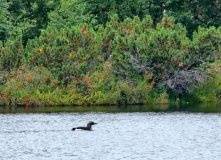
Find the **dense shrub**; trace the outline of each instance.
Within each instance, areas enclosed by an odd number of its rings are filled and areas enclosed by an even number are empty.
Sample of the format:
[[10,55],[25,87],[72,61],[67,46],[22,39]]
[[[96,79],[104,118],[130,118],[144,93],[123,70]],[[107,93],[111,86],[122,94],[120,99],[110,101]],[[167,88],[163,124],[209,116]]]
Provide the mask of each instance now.
[[22,40],[22,36],[20,35],[13,40],[9,40],[5,43],[4,47],[1,41],[0,44],[0,64],[2,69],[9,71],[14,68],[18,68],[21,64],[23,59],[23,49]]
[[[202,95],[206,95],[207,89],[214,79],[217,82],[218,73],[216,76],[212,75],[213,71],[209,70],[207,66],[211,66],[211,62],[218,63],[221,51],[221,28],[203,28],[199,27],[198,31],[193,34],[193,40],[188,39],[186,29],[180,24],[176,24],[173,18],[166,15],[162,20],[162,22],[153,27],[153,21],[149,15],[141,21],[137,16],[132,19],[128,18],[121,23],[117,15],[113,15],[112,20],[107,23],[105,27],[101,26],[95,31],[90,24],[80,24],[76,26],[68,27],[48,27],[45,31],[43,29],[40,37],[28,41],[27,45],[24,50],[21,39],[19,36],[13,41],[7,41],[4,45],[0,43],[1,68],[5,71],[10,71],[5,76],[7,81],[2,89],[2,101],[6,104],[12,103],[61,105],[68,104],[78,105],[99,104],[124,104],[151,103],[159,102],[168,104],[170,95],[175,95],[175,97],[188,96],[193,90],[196,94],[193,97],[199,101],[205,101]],[[208,91],[212,94],[208,101],[215,100],[220,92],[218,87]]]
[[141,22],[138,17],[131,19],[127,18],[124,22],[118,23],[115,19],[111,20],[114,25],[106,27],[112,27],[112,30],[116,30],[117,33],[111,44],[112,52],[112,57],[111,57],[113,73],[125,77],[129,77],[133,78],[141,75],[150,77],[149,80],[154,80],[157,84],[161,84],[165,85],[167,89],[172,91],[179,95],[190,91],[190,86],[203,83],[207,76],[205,71],[199,70],[200,66],[203,69],[202,64],[213,62],[219,58],[221,52],[220,43],[220,39],[221,35],[220,28],[216,29],[212,27],[208,29],[203,28],[199,28],[198,32],[195,32],[193,36],[193,41],[186,37],[186,29],[180,24],[174,24],[173,18],[165,16],[162,20],[162,22],[158,24],[156,29],[151,27],[152,22],[149,16]]
[[70,81],[76,77],[80,76],[80,74],[84,74],[91,70],[94,71],[96,66],[100,64],[97,64],[104,61],[104,59],[101,54],[101,49],[102,45],[100,43],[99,35],[91,28],[84,24],[78,26],[74,26],[71,28],[64,28],[58,31],[54,28],[49,27],[48,29],[43,31],[39,39],[30,40],[27,45],[26,52],[28,59],[29,64],[32,66],[43,66],[48,68],[55,74],[59,75],[59,80],[64,82],[65,81]]
[[147,98],[148,98],[148,94],[151,88],[145,80],[141,82],[137,83],[137,85],[132,86],[128,83],[124,81],[117,81],[111,73],[107,71],[90,73],[81,80],[73,80],[66,86],[59,85],[58,81],[54,75],[44,67],[35,67],[28,69],[28,66],[21,66],[20,68],[5,75],[7,82],[1,89],[2,99],[1,97],[1,102],[5,104],[13,104],[17,105],[22,104],[31,105],[65,105],[69,104],[76,105],[89,105],[96,104],[94,105],[115,104],[125,104],[146,103],[150,103]]

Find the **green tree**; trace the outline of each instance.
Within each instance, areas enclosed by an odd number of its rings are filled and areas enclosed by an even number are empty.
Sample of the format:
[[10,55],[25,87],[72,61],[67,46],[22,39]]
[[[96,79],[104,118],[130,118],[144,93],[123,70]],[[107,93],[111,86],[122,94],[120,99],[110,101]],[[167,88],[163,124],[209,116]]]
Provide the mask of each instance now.
[[23,50],[22,39],[22,35],[20,34],[13,39],[15,40],[8,40],[6,41],[4,46],[0,44],[0,63],[1,67],[5,70],[10,71],[13,69],[18,68],[21,64],[23,60]]
[[4,41],[6,39],[10,37],[10,32],[12,29],[11,23],[10,21],[10,17],[9,13],[7,9],[9,5],[9,3],[5,0],[0,0],[0,41]]
[[84,11],[86,4],[87,3],[81,2],[78,0],[62,0],[61,2],[60,0],[60,5],[57,5],[56,9],[50,12],[49,15],[49,20],[50,18],[49,25],[55,27],[56,27],[56,29],[60,30],[61,28],[70,27],[77,25],[81,23],[85,23],[89,22],[90,17],[89,13],[85,13],[84,15]]
[[101,0],[83,0],[83,2],[87,4],[85,8],[85,12],[83,13],[90,13],[97,20],[98,24],[101,24],[106,25],[106,22],[110,20],[113,15],[116,14],[118,15],[120,21],[122,21],[126,18],[132,18],[135,16],[139,16],[142,20],[147,14],[151,15],[154,22],[155,24],[158,20],[159,22],[160,16],[162,19],[163,11],[163,4],[164,4],[162,0],[155,1],[149,0],[137,0],[139,1],[133,0],[128,1],[118,0],[113,0],[109,1]]
[[41,29],[46,29],[49,20],[48,16],[49,12],[54,10],[55,9],[57,5],[59,5],[60,0],[9,0],[10,4],[9,2],[8,13],[9,11],[12,18],[12,22],[13,26],[14,26],[13,31],[15,35],[19,32],[22,31],[23,37],[23,42],[25,45],[28,40],[28,39],[32,39],[36,36],[39,36],[41,32]]
[[221,23],[221,0],[204,0],[200,1],[196,0],[189,0],[185,1],[181,0],[172,0],[168,1],[158,0],[132,0],[128,1],[118,0],[112,0],[108,1],[102,0],[84,0],[78,3],[86,3],[84,14],[89,13],[97,20],[98,24],[106,25],[106,22],[109,21],[114,14],[117,14],[121,22],[127,18],[134,18],[132,17],[137,16],[142,20],[146,15],[150,15],[153,21],[153,25],[156,26],[161,20],[165,13],[175,18],[176,23],[182,23],[187,29],[189,38],[192,34],[199,26],[204,27],[208,27],[212,26],[219,27]]
[[[201,67],[203,68],[202,64],[209,63],[214,61],[221,55],[220,44],[220,27],[217,31],[215,27],[207,28],[199,28],[197,32],[194,33],[192,42],[188,37],[186,29],[180,24],[175,24],[174,18],[165,15],[161,23],[157,24],[156,29],[152,27],[152,21],[150,17],[148,17],[140,21],[138,17],[131,19],[128,18],[124,21],[115,25],[117,34],[111,42],[112,54],[111,58],[112,64],[112,72],[123,77],[125,79],[134,79],[140,76],[148,77],[149,81],[153,80],[157,84],[162,84],[169,90],[171,90],[177,94],[183,94],[191,91],[191,85],[196,85],[200,83],[203,83],[207,76],[207,73],[198,69]],[[117,21],[113,20],[112,23]]]
[[187,29],[189,33],[187,34],[190,38],[192,34],[199,26],[204,27],[208,27],[212,26],[219,27],[221,24],[221,1],[219,0],[200,0],[202,1],[194,0],[189,0],[185,1],[179,0],[173,0],[171,1],[167,1],[166,4],[166,8],[167,14],[172,16],[175,17],[176,21],[182,23]]

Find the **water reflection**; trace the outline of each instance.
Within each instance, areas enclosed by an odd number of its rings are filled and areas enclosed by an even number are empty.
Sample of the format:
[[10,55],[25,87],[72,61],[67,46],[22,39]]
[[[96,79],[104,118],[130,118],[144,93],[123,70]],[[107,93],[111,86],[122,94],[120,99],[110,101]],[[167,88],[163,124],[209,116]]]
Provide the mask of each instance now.
[[193,112],[214,113],[221,113],[221,104],[215,103],[205,103],[203,104],[196,104],[176,105],[163,104],[151,105],[140,105],[120,106],[64,106],[44,107],[15,107],[1,106],[0,109],[0,113],[46,113],[67,112],[111,112],[109,113],[116,112],[167,112],[180,111]]

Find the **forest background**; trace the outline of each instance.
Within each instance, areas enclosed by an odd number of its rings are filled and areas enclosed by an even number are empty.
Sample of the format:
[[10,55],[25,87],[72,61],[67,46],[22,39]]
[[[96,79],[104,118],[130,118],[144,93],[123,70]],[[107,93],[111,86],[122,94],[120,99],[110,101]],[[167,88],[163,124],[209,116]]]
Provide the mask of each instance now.
[[217,101],[221,100],[221,63],[220,59],[221,49],[221,0],[215,0],[167,0],[129,0],[125,1],[117,0],[0,0],[0,104],[27,105],[108,105],[115,104],[119,105],[134,104],[173,103],[206,102]]

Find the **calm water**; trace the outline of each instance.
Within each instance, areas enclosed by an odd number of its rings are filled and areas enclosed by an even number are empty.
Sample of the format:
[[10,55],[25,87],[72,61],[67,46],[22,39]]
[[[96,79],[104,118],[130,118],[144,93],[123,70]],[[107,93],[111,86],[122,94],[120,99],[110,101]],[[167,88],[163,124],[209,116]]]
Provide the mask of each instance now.
[[[90,107],[82,112],[72,112],[74,109],[63,108],[67,112],[60,112],[58,109],[50,110],[51,113],[37,113],[44,110],[37,109],[18,109],[16,114],[11,114],[16,112],[16,109],[1,108],[0,119],[0,159],[13,159],[23,160],[31,159],[76,160],[85,160],[98,159],[105,160],[126,159],[163,160],[167,159],[182,160],[199,160],[221,160],[221,113],[211,113],[179,111],[165,112],[165,107],[160,107],[163,111],[148,112],[142,106],[139,113],[139,107],[131,107],[128,111],[125,107],[122,112],[117,112],[121,109],[112,108],[112,113],[110,109],[105,112],[104,109],[97,107],[103,112],[92,112]],[[71,131],[71,127],[83,126],[89,121],[93,121],[99,124],[93,126],[94,131]],[[48,109],[44,109],[45,112],[49,112]]]

